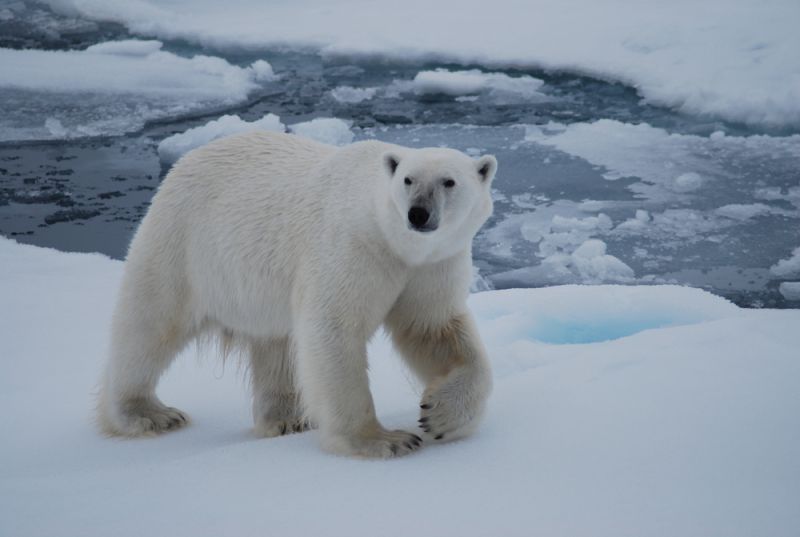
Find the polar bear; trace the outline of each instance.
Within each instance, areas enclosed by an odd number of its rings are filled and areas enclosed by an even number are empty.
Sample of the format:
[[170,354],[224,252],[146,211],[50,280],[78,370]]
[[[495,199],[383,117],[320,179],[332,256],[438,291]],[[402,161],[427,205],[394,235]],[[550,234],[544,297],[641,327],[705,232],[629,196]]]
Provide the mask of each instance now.
[[418,449],[423,439],[412,432],[387,430],[377,420],[367,374],[367,341],[382,325],[391,335],[396,348],[425,386],[421,400],[419,425],[430,442],[460,439],[476,429],[491,389],[490,365],[466,301],[472,277],[471,241],[493,210],[490,188],[498,163],[492,155],[474,159],[456,150],[436,148],[414,149],[370,140],[338,148],[288,134],[257,132],[217,140],[184,156],[167,175],[132,241],[112,322],[110,357],[100,386],[99,425],[107,434],[129,436],[158,433],[184,426],[189,420],[184,412],[164,405],[155,394],[156,383],[177,353],[191,340],[216,333],[225,347],[236,346],[249,354],[256,434],[266,438],[318,427],[323,447],[334,453],[369,458],[399,457]]

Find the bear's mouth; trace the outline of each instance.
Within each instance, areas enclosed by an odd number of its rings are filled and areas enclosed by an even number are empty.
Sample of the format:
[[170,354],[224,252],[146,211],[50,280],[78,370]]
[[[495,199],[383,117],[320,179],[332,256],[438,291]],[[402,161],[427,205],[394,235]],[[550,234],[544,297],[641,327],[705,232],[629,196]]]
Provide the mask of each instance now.
[[429,233],[434,231],[439,228],[437,224],[432,225],[428,224],[421,226],[416,226],[409,223],[408,228],[413,231],[421,233]]

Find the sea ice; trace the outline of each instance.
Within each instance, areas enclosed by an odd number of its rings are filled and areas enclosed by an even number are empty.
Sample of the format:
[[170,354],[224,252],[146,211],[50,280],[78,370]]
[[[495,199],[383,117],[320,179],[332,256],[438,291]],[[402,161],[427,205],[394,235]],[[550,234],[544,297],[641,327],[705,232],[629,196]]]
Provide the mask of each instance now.
[[782,282],[779,286],[779,291],[787,300],[792,301],[800,301],[800,282]]
[[773,275],[781,277],[791,277],[800,275],[800,247],[796,247],[789,258],[780,260],[770,268],[770,271]]
[[[236,115],[226,115],[202,125],[164,139],[158,146],[158,150],[161,161],[166,164],[173,163],[190,150],[205,144],[213,140],[238,133],[260,130],[279,132],[285,132],[286,128],[278,116],[270,113],[258,120],[250,122],[245,121]],[[343,120],[335,118],[317,118],[311,121],[299,123],[289,126],[289,130],[296,135],[335,145],[343,145],[353,141],[353,134],[350,130],[350,124]]]
[[275,79],[270,64],[260,59],[245,67],[239,67],[217,57],[198,55],[187,58],[162,50],[160,41],[125,40],[96,44],[84,50],[57,51],[0,49],[0,140],[47,139],[121,134],[141,129],[147,121],[179,116],[205,109],[213,109],[242,102],[263,84]]
[[792,186],[785,189],[778,187],[762,187],[755,190],[755,198],[770,201],[785,201],[797,208],[800,209],[800,186]]
[[444,94],[456,97],[487,93],[495,98],[510,97],[525,99],[541,99],[545,96],[538,90],[545,84],[542,80],[526,75],[518,77],[512,77],[502,73],[489,73],[480,71],[476,69],[465,71],[451,71],[441,68],[430,71],[420,71],[409,85],[414,92],[421,95],[428,94]]
[[349,104],[354,104],[371,99],[376,95],[378,88],[368,87],[370,88],[358,88],[350,86],[340,86],[331,90],[331,96],[338,102]]
[[[618,258],[606,253],[606,243],[598,239],[587,239],[575,247],[571,244],[576,236],[570,236],[561,243],[553,244],[552,239],[540,246],[540,251],[547,252],[537,265],[498,273],[491,276],[490,281],[496,286],[503,287],[514,286],[537,287],[548,285],[575,283],[597,284],[604,283],[632,283],[635,279],[635,273],[630,267]],[[558,235],[559,239],[565,238]]]
[[670,188],[678,192],[690,192],[699,189],[703,184],[703,178],[698,173],[692,172],[686,172],[674,178]]
[[800,161],[800,135],[774,137],[761,135],[745,136],[721,136],[717,133],[707,136],[672,134],[666,130],[643,123],[635,124],[606,119],[588,123],[527,125],[525,137],[527,141],[553,147],[607,169],[604,177],[610,180],[625,178],[641,179],[627,187],[638,197],[659,202],[681,201],[703,192],[717,193],[725,191],[717,187],[722,180],[727,186],[736,180],[747,182],[754,180],[749,175],[758,173],[759,162],[765,160],[786,162],[790,167]]
[[755,203],[751,204],[729,204],[718,208],[714,211],[719,215],[736,220],[747,220],[755,217],[778,212],[783,212],[778,209],[761,203]]
[[637,2],[626,0],[544,0],[529,4],[511,0],[496,0],[489,6],[481,0],[449,0],[433,4],[428,0],[407,0],[399,11],[391,0],[374,1],[344,0],[333,9],[324,0],[308,0],[300,4],[268,3],[257,0],[170,0],[47,0],[54,7],[94,19],[122,22],[134,33],[168,39],[181,39],[216,48],[255,49],[278,45],[314,47],[328,55],[363,55],[422,61],[441,60],[460,64],[564,70],[622,82],[635,88],[646,101],[686,113],[775,128],[800,127],[800,60],[800,33],[796,29],[800,6],[795,0],[740,0],[733,5],[725,0],[710,0],[701,4]]
[[244,121],[237,115],[225,115],[215,120],[210,121],[204,125],[190,129],[182,133],[173,135],[161,141],[158,146],[158,152],[161,161],[166,164],[173,163],[190,150],[205,144],[213,140],[234,134],[258,130],[262,130],[278,132],[285,132],[285,127],[279,117],[273,114],[268,114],[260,119],[250,122]]
[[289,126],[289,130],[293,133],[302,136],[324,143],[335,145],[344,145],[353,141],[354,135],[350,129],[352,123],[347,121],[336,118],[316,118],[309,121],[294,124]]

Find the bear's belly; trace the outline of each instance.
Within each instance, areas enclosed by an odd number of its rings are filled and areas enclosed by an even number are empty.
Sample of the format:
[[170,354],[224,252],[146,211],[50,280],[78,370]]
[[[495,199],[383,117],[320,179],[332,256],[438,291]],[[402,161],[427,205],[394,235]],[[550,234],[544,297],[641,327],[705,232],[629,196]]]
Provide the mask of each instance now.
[[209,320],[237,333],[260,338],[285,337],[291,332],[292,312],[291,302],[292,282],[285,278],[256,279],[252,278],[220,278],[218,274],[213,280],[207,279],[195,286],[196,310],[201,316],[201,320]]

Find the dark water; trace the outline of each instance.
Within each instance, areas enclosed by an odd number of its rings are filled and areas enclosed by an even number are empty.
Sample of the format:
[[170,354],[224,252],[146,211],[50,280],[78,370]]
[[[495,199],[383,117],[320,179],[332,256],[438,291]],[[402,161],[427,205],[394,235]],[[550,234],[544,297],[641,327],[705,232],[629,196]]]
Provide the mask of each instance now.
[[[481,66],[390,62],[363,58],[324,57],[312,51],[274,50],[247,51],[202,50],[182,42],[170,42],[163,48],[182,55],[211,54],[243,66],[259,58],[269,61],[281,78],[265,85],[241,106],[146,124],[140,131],[124,135],[55,141],[1,142],[0,147],[0,233],[19,241],[71,251],[100,252],[123,259],[129,240],[167,169],[158,160],[157,145],[163,138],[232,112],[251,122],[273,112],[287,125],[321,116],[350,120],[356,139],[375,138],[411,146],[445,145],[475,154],[494,153],[501,166],[495,183],[496,213],[475,241],[475,262],[487,284],[496,288],[578,282],[597,283],[596,275],[543,270],[542,263],[554,243],[567,255],[586,239],[602,239],[609,253],[633,270],[626,283],[680,283],[703,287],[745,306],[794,307],[776,289],[782,280],[768,270],[800,244],[800,216],[792,188],[800,195],[800,154],[786,148],[787,132],[761,132],[707,118],[689,117],[643,103],[633,88],[563,73],[535,71],[502,71],[511,77],[530,75],[546,82],[535,99],[481,94],[465,100],[442,94],[392,94],[393,83],[412,80],[419,71],[437,68],[460,70]],[[644,123],[680,136],[668,157],[660,158],[663,143],[631,151],[631,161],[641,163],[632,175],[624,158],[607,166],[558,145],[526,138],[526,125],[554,126],[553,136],[570,126],[605,118],[625,124]],[[129,37],[121,26],[69,19],[28,2],[24,16],[0,23],[0,47],[57,49],[80,48],[103,40]],[[648,173],[649,157],[655,170],[665,159],[700,173],[708,181],[691,191],[668,190]],[[342,103],[331,97],[331,90],[340,86],[380,88],[373,98],[356,103]],[[716,209],[731,204],[767,206],[748,218],[723,218]],[[765,133],[759,144],[722,144],[708,138],[716,130],[733,137]],[[646,226],[619,225],[636,217],[636,211],[646,211],[649,219]],[[1,107],[22,106],[7,92]],[[597,143],[618,147],[602,132],[597,132]],[[24,105],[25,92],[12,96]]]

